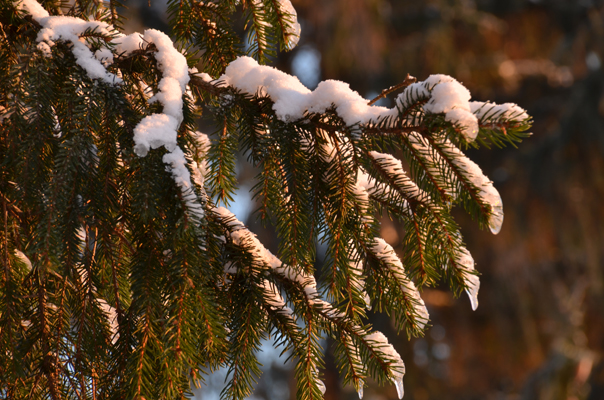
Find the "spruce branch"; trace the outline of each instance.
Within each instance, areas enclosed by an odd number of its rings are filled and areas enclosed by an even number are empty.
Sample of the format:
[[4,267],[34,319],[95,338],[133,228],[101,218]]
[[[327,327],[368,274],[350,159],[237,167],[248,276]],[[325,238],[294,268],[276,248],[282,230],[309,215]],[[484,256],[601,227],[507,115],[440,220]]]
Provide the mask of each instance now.
[[[343,82],[325,81],[311,92],[294,77],[262,64],[280,47],[291,48],[299,36],[296,13],[288,0],[205,1],[169,0],[169,19],[176,41],[156,30],[122,35],[118,1],[77,0],[69,10],[70,18],[62,17],[51,3],[48,11],[34,0],[25,0],[9,5],[16,16],[0,25],[0,155],[3,159],[0,183],[0,258],[4,264],[0,284],[0,346],[12,352],[0,355],[0,394],[60,399],[183,398],[200,376],[199,365],[230,367],[230,380],[222,397],[238,399],[250,395],[260,371],[256,354],[264,337],[273,334],[295,362],[299,399],[322,398],[323,336],[333,337],[340,370],[361,394],[367,376],[394,383],[402,396],[403,361],[386,338],[364,321],[370,305],[393,316],[397,330],[422,336],[429,317],[419,289],[442,278],[454,291],[466,288],[476,308],[479,283],[472,258],[450,213],[459,203],[496,233],[502,220],[501,201],[491,182],[463,152],[468,146],[518,144],[531,120],[517,105],[471,102],[469,92],[451,77],[436,74],[419,83],[411,76],[368,102]],[[236,162],[242,153],[258,172],[252,191],[261,203],[258,213],[267,225],[273,225],[280,243],[274,256],[242,222],[219,204],[232,202],[237,187]],[[403,257],[378,236],[378,216],[382,211],[404,224]],[[253,59],[245,56],[233,22],[242,7]],[[201,103],[216,128],[212,140],[195,129]],[[326,247],[327,265],[322,275],[316,266],[318,241]],[[391,110],[373,104],[400,89]],[[16,371],[16,356],[23,360],[25,374]],[[197,62],[203,72],[190,68]]]

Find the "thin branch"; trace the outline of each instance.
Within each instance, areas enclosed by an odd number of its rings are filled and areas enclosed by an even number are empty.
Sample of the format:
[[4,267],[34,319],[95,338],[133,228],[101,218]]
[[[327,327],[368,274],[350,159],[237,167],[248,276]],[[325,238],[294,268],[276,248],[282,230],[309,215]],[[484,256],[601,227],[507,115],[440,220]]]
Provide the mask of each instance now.
[[407,75],[405,79],[402,83],[401,83],[391,87],[383,90],[378,96],[371,100],[371,101],[367,104],[371,106],[381,99],[386,97],[388,95],[400,89],[406,88],[408,86],[416,82],[417,80],[416,78],[408,74]]

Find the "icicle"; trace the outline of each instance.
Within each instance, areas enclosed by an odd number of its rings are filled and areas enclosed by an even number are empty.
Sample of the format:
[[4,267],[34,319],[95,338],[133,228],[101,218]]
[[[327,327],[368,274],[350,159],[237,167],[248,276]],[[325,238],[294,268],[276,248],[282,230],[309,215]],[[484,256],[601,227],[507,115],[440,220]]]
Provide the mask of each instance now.
[[489,218],[488,222],[490,230],[493,234],[498,234],[501,229],[504,217],[503,209],[502,204],[501,197],[499,197],[499,201],[496,201],[491,204],[492,208],[492,212]]
[[468,294],[471,304],[472,310],[475,311],[478,307],[478,297],[477,299],[478,292],[477,288],[473,287],[469,289],[466,289],[466,293]]
[[402,378],[395,379],[394,382],[395,386],[397,390],[399,400],[400,399],[402,399],[404,395],[403,379]]
[[474,259],[466,248],[462,247],[458,252],[456,256],[456,260],[458,264],[458,267],[464,271],[464,280],[467,287],[466,291],[471,302],[472,309],[476,310],[478,306],[478,298],[477,298],[480,286],[480,281],[478,276],[472,273],[474,270]]
[[361,379],[359,379],[358,383],[358,387],[357,392],[360,400],[362,400],[364,393],[364,381]]

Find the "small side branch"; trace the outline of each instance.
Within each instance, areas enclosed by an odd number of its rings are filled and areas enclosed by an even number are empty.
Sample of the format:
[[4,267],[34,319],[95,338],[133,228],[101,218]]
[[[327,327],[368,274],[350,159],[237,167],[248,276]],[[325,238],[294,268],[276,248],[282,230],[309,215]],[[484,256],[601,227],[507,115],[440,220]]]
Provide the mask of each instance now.
[[400,89],[406,88],[408,86],[416,82],[417,80],[416,78],[408,74],[407,75],[405,79],[402,83],[401,83],[391,87],[383,90],[380,94],[369,102],[368,105],[372,105],[374,104],[381,99],[386,97],[388,95]]

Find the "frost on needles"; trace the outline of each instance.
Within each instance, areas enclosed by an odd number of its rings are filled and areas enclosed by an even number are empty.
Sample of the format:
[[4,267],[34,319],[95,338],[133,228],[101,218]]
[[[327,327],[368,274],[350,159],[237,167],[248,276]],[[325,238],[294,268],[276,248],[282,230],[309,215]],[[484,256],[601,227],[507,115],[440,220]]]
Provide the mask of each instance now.
[[[429,312],[421,296],[422,289],[444,279],[456,294],[466,290],[474,310],[478,304],[479,277],[451,210],[460,205],[482,226],[498,234],[504,219],[501,198],[493,184],[464,152],[468,147],[517,145],[530,127],[530,117],[517,105],[471,101],[469,90],[449,75],[432,75],[422,82],[408,77],[390,108],[374,106],[343,82],[328,79],[311,92],[298,79],[265,64],[279,51],[295,47],[301,30],[289,0],[168,1],[172,37],[153,29],[125,36],[117,2],[76,1],[67,9],[64,3],[2,0],[0,52],[0,134],[2,226],[0,244],[4,272],[0,284],[0,355],[0,396],[12,398],[168,399],[185,397],[206,371],[226,366],[230,376],[222,397],[240,399],[251,395],[260,370],[256,356],[262,339],[272,334],[294,362],[299,399],[320,399],[324,395],[322,338],[331,337],[335,341],[334,353],[345,383],[353,384],[361,397],[367,378],[394,385],[402,398],[405,363],[386,337],[368,324],[367,311],[388,313],[398,331],[417,336],[429,328]],[[228,208],[238,184],[234,164],[241,151],[258,172],[252,191],[258,203],[257,218],[274,227],[280,243],[274,255]],[[404,238],[396,249],[379,237],[379,215],[384,212],[404,225]],[[246,55],[234,27],[238,17],[243,17],[249,46]],[[215,132],[200,133],[195,125],[203,106]],[[317,243],[327,247],[327,258],[320,272],[315,269]]]

